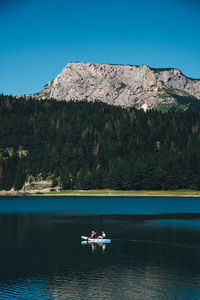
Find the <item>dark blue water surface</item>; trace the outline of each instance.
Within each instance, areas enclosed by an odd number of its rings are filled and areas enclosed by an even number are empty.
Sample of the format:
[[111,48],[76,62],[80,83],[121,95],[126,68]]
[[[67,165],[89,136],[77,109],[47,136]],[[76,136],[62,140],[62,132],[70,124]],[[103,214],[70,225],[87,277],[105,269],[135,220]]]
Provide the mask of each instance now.
[[41,197],[39,196],[35,197],[29,196],[31,197],[0,197],[0,213],[47,213],[51,212],[55,213],[64,212],[71,215],[77,214],[86,215],[96,215],[94,214],[103,215],[136,215],[157,214],[190,213],[200,213],[200,197],[125,197],[83,197],[59,197],[53,196]]
[[[117,300],[126,299],[200,299],[200,198],[154,197],[41,197],[0,197],[0,299],[113,299]],[[89,234],[93,229],[100,233],[103,228],[112,241],[109,245],[81,243],[80,236]]]

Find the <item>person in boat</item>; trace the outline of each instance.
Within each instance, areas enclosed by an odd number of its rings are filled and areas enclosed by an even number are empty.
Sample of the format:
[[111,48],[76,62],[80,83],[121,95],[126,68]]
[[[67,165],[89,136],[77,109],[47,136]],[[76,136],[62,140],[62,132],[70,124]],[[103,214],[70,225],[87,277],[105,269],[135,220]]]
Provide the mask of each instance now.
[[92,231],[90,238],[96,238],[96,232],[94,231]]
[[102,233],[99,237],[98,235],[98,239],[105,239],[106,237],[106,235],[104,231],[102,231]]

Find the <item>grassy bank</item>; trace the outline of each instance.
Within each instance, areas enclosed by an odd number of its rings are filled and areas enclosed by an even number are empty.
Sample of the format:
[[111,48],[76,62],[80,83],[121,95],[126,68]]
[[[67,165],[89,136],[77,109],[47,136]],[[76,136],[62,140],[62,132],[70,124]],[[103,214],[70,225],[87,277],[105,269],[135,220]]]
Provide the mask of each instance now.
[[200,191],[198,190],[188,190],[190,189],[184,190],[175,190],[161,191],[141,190],[140,191],[136,190],[131,191],[117,190],[113,190],[107,189],[105,190],[62,190],[57,192],[41,193],[34,194],[34,195],[55,196],[170,196],[191,197],[200,197]]
[[130,191],[118,190],[103,189],[105,190],[64,190],[58,191],[44,192],[41,190],[40,192],[34,193],[33,191],[24,193],[23,192],[11,191],[0,191],[0,196],[166,196],[173,197],[171,196],[182,197],[200,197],[200,190],[193,190],[189,189],[181,190],[171,190],[163,191],[141,190],[134,190]]

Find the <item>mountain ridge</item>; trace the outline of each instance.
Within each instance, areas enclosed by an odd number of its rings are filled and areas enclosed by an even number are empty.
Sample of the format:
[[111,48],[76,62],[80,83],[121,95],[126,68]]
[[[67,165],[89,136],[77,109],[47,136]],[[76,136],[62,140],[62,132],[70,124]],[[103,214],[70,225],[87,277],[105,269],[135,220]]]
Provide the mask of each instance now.
[[61,72],[56,77],[43,87],[42,91],[36,94],[24,95],[26,97],[33,97],[39,99],[46,99],[53,98],[57,100],[74,101],[101,101],[113,105],[117,105],[127,107],[134,106],[145,110],[159,107],[160,106],[172,106],[177,104],[177,97],[187,98],[190,103],[190,96],[199,101],[200,99],[200,79],[196,79],[190,78],[184,75],[181,70],[174,68],[152,68],[146,65],[131,65],[109,64],[93,63],[71,62],[66,65]]

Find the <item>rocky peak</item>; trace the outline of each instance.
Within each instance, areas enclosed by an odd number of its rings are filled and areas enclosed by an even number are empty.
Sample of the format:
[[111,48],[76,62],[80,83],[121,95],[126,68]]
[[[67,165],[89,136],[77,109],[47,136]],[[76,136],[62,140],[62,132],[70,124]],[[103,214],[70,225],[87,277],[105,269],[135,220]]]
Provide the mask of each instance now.
[[138,66],[124,65],[116,65],[93,63],[72,62],[67,64],[60,74],[56,78],[52,80],[44,87],[42,91],[36,94],[31,95],[39,99],[46,99],[51,98],[68,101],[73,100],[80,101],[84,100],[91,101],[99,100],[113,105],[130,106],[134,105],[147,109],[154,107],[161,103],[169,104],[174,101],[173,93],[182,96],[187,95],[192,96],[200,100],[200,80],[191,79],[183,75],[181,71],[175,68],[161,69],[150,68],[149,66],[145,65]]

